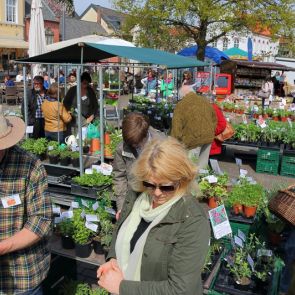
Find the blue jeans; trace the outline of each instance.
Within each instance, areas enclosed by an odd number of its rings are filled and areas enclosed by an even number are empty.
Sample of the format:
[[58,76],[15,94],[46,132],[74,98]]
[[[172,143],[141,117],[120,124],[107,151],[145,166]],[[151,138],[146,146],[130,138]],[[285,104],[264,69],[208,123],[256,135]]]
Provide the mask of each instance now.
[[58,140],[58,132],[59,134],[60,143],[64,143],[64,133],[63,131],[57,132],[51,132],[45,131],[45,137],[49,140],[59,141]]
[[42,285],[40,285],[34,289],[33,290],[22,293],[15,293],[18,295],[43,295],[43,292]]

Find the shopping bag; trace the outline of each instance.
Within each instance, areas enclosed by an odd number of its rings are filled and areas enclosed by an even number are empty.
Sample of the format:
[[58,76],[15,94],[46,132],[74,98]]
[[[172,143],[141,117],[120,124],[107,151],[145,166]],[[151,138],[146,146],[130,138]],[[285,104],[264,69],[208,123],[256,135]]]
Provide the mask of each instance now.
[[89,139],[98,138],[100,137],[100,133],[97,127],[98,126],[94,126],[96,125],[90,123],[87,128],[87,138]]
[[224,131],[220,134],[214,137],[219,141],[222,142],[232,137],[235,133],[235,131],[231,124],[228,122],[226,122],[226,127]]

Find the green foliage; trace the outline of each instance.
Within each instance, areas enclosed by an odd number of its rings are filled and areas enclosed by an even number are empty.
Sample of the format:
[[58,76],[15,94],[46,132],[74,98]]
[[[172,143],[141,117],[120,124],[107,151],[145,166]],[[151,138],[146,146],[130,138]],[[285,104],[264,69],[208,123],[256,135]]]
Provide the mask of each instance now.
[[60,157],[61,159],[70,158],[72,153],[71,151],[67,150],[64,150],[60,151]]
[[52,149],[57,149],[59,147],[59,143],[56,141],[49,141],[47,146],[50,147],[54,148]]
[[72,220],[70,219],[64,219],[60,224],[59,222],[58,226],[60,233],[64,236],[72,237],[74,230],[74,224]]
[[80,154],[79,153],[78,151],[74,151],[76,152],[71,152],[70,156],[72,160],[73,159],[78,159]]
[[123,139],[122,135],[122,131],[120,130],[115,130],[114,132],[110,134],[111,143],[110,144],[111,151],[113,155],[114,155],[117,148],[120,143]]
[[77,281],[72,280],[70,279],[66,279],[62,284],[58,292],[59,295],[108,295],[109,293],[105,290],[101,288],[97,288],[91,289],[91,288],[88,284]]
[[54,149],[52,150],[51,150],[47,152],[48,156],[50,156],[55,157],[60,155],[60,151],[58,149]]
[[33,153],[34,149],[34,146],[35,140],[31,138],[27,138],[29,139],[26,139],[20,144],[21,148],[22,148],[27,151],[31,153]]
[[46,153],[47,149],[47,142],[46,138],[40,138],[36,140],[34,139],[28,138],[30,139],[26,139],[22,142],[20,146],[27,151],[34,154],[39,155]]
[[101,244],[105,246],[105,247],[109,247],[111,243],[112,240],[113,226],[112,222],[109,220],[102,220],[100,221],[101,227],[101,231],[100,235],[101,239]]
[[85,222],[84,218],[81,217],[82,209],[76,209],[74,210],[73,223],[74,229],[73,238],[76,244],[84,245],[88,243],[90,239],[92,232],[91,230],[85,227]]
[[110,294],[104,289],[100,288],[96,288],[91,290],[90,289],[89,295],[106,295]]
[[73,180],[76,183],[82,186],[88,186],[92,187],[94,186],[111,185],[112,183],[112,177],[110,176],[106,176],[101,173],[94,171],[93,174],[84,174],[81,176],[74,177]]

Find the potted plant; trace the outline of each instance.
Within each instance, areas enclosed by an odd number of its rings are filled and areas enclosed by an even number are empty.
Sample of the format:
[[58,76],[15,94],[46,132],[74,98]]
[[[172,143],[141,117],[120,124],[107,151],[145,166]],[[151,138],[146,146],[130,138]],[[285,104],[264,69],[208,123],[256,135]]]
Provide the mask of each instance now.
[[60,151],[60,164],[63,166],[68,166],[70,162],[71,152],[72,151],[70,151],[66,149],[67,150],[64,150]]
[[74,230],[73,237],[75,244],[75,252],[78,257],[85,258],[89,257],[91,253],[91,238],[90,238],[92,233],[91,230],[85,227],[85,222],[84,218],[81,217],[82,210],[80,209],[75,209],[74,212],[73,220],[73,224]]
[[75,167],[79,167],[79,157],[80,155],[78,151],[74,151],[76,152],[71,152],[71,162],[74,168]]
[[48,152],[49,162],[52,164],[58,164],[59,160],[60,151],[57,149],[53,149],[49,151]]
[[47,142],[46,138],[37,138],[39,139],[35,140],[33,149],[33,153],[39,157],[41,159],[39,160],[44,160],[46,157],[47,146]]
[[113,226],[112,222],[109,220],[103,220],[101,223],[101,244],[103,245],[106,255],[107,255],[112,240]]
[[89,139],[85,138],[83,141],[83,152],[84,154],[88,154],[90,149],[90,144]]
[[235,189],[234,189],[230,192],[228,199],[228,203],[232,208],[232,213],[236,215],[239,215],[243,213],[243,207],[241,199],[244,197],[241,194],[241,190]]
[[244,195],[244,197],[242,201],[243,208],[245,217],[249,218],[253,217],[256,213],[257,208],[260,204],[264,193],[264,191],[263,187],[259,184],[246,184],[242,186],[242,191]]
[[66,249],[74,249],[75,245],[72,237],[74,232],[74,225],[72,220],[70,219],[64,219],[59,225],[59,229],[61,236],[61,243],[63,248]]

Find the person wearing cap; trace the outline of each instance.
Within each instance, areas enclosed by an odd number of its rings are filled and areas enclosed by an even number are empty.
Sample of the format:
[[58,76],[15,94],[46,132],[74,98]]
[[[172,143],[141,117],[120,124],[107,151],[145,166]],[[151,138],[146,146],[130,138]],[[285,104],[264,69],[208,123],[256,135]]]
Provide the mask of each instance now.
[[164,138],[164,135],[159,131],[151,127],[147,116],[137,113],[130,113],[123,119],[122,126],[123,141],[118,146],[114,155],[113,170],[113,182],[114,194],[116,198],[116,204],[118,213],[122,209],[125,198],[128,191],[134,178],[131,172],[131,168],[133,164],[138,157],[146,143],[156,138]]
[[191,86],[187,85],[184,85],[180,88],[179,93],[182,98],[182,100],[178,102],[175,108],[172,121],[171,135],[183,143],[184,143],[189,152],[191,159],[195,159],[199,169],[203,169],[207,167],[211,145],[215,136],[215,130],[217,123],[217,118],[214,109],[208,100],[200,95],[197,95]]
[[[41,107],[46,95],[46,90],[44,87],[44,78],[41,76],[35,76],[33,80],[33,89],[29,91],[27,96],[28,98],[28,120],[27,125],[29,126],[33,126],[33,132],[32,137],[36,139],[41,137],[45,137],[45,133],[44,128],[45,124],[44,117]],[[22,103],[22,115],[25,120],[25,117],[24,100]]]
[[46,278],[50,265],[50,254],[47,244],[52,222],[52,208],[49,196],[47,192],[47,176],[45,170],[40,161],[16,145],[23,137],[25,133],[25,124],[21,118],[9,116],[5,117],[0,106],[0,217],[0,294],[42,295],[42,281]]

